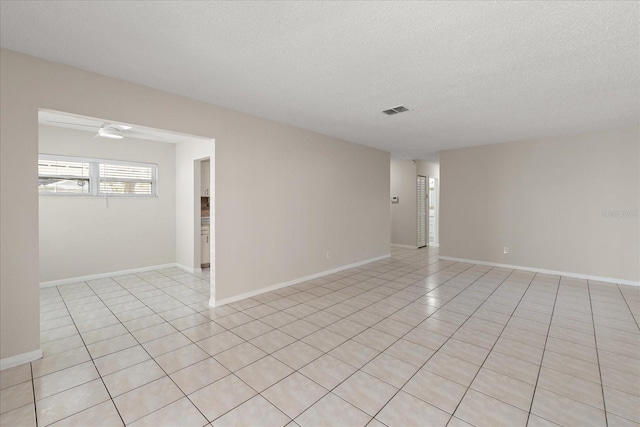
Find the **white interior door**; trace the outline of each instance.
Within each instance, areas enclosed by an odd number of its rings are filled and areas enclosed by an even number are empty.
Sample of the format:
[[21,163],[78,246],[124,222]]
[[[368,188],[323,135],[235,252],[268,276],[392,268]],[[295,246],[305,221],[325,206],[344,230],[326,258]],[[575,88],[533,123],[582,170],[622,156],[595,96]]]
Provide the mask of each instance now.
[[417,244],[418,248],[425,247],[427,244],[426,235],[427,237],[427,184],[425,176],[417,176]]

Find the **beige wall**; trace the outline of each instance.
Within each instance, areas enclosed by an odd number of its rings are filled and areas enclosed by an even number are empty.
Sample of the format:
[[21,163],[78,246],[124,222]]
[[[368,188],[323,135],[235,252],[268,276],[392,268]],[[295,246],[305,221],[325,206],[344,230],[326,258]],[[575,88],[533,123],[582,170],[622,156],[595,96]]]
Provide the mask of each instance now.
[[[640,137],[638,128],[610,131],[446,151],[440,153],[441,187],[440,254],[444,256],[640,282],[640,232],[637,214],[640,204]],[[607,217],[602,212],[626,210],[635,212],[635,218]],[[510,254],[503,254],[503,246],[510,246]]]
[[[266,286],[384,255],[389,253],[389,154],[384,152],[299,131],[284,134],[282,125],[270,124],[261,128],[247,127],[243,138],[238,135],[233,144],[220,144],[220,139],[216,137],[216,209],[216,300],[222,300]],[[269,141],[266,135],[273,135],[275,140]],[[231,266],[243,271],[231,272]],[[223,276],[228,286],[222,286]]]
[[389,153],[349,143],[115,79],[3,50],[0,59],[0,177],[2,214],[0,220],[1,359],[39,349],[38,195],[37,191],[38,107],[134,124],[215,139],[216,275],[216,298],[223,299],[308,275],[389,254]]
[[393,244],[417,247],[417,181],[416,164],[412,161],[396,160],[392,160],[390,166],[391,179],[390,177],[391,196],[398,196],[399,204],[391,203],[391,243]]
[[158,165],[158,196],[141,198],[123,197],[111,197],[107,198],[63,196],[39,196],[39,215],[40,281],[45,282],[170,263],[175,263],[175,144],[148,141],[129,138],[125,140],[107,140],[94,137],[95,133],[40,125],[39,130],[39,153],[139,162],[154,163]]

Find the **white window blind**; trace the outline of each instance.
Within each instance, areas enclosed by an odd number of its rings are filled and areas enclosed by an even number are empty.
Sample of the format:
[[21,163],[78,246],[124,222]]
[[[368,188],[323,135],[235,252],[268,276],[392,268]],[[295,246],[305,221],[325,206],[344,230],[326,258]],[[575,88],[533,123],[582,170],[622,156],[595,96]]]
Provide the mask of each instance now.
[[80,158],[41,154],[38,161],[39,181],[39,194],[62,195],[71,195],[75,194],[89,196],[157,196],[157,165],[152,164],[85,158]]
[[155,171],[153,165],[114,164],[99,163],[99,170],[100,183],[99,188],[99,193],[104,194],[121,194],[144,195],[153,195],[155,176]]
[[81,161],[73,161],[58,159],[39,158],[38,166],[39,174],[39,192],[50,194],[90,194],[90,163]]

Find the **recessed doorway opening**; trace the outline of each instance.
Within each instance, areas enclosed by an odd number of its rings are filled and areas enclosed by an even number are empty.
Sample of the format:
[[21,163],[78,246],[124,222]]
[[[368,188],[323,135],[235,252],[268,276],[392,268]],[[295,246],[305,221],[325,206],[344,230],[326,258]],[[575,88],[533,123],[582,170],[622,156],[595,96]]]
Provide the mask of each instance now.
[[[201,273],[201,193],[200,160],[205,159],[213,166],[215,157],[215,140],[127,123],[49,110],[40,110],[38,115],[39,129],[39,262],[41,287],[51,286],[161,268],[178,267],[190,273]],[[215,300],[215,274],[209,274],[210,302]],[[208,176],[208,192],[211,200],[215,187],[214,174]],[[215,211],[209,210],[209,228],[215,227]],[[209,263],[213,272],[216,258],[211,256]],[[210,239],[210,253],[214,254],[214,240]]]

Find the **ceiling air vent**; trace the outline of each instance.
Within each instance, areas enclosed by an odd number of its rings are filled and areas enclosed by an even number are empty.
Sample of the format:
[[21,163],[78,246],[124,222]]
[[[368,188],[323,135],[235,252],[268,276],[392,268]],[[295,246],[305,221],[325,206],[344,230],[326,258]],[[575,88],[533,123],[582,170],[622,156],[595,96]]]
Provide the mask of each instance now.
[[406,107],[402,106],[398,106],[393,108],[382,111],[383,113],[388,115],[392,115],[408,111],[408,110]]

